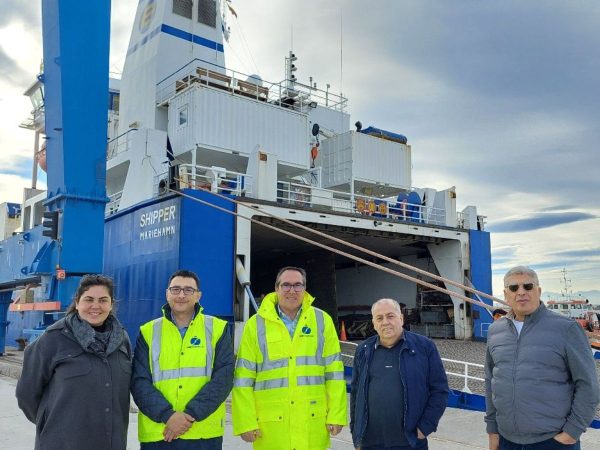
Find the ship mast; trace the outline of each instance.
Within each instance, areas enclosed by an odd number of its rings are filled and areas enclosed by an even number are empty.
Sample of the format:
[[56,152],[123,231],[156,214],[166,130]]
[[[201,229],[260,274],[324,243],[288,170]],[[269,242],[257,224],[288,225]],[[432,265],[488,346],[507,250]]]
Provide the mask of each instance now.
[[571,288],[572,284],[571,285],[572,280],[571,279],[567,279],[567,272],[566,268],[563,268],[561,272],[563,276],[561,280],[561,285],[562,283],[563,287],[561,290],[561,296],[564,300],[568,300],[572,297],[573,297]]

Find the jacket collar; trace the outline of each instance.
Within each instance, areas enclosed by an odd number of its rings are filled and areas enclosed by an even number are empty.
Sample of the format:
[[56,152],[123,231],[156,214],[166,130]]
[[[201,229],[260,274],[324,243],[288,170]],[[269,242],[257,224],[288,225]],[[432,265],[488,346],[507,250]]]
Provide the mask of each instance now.
[[[266,319],[276,320],[278,317],[277,310],[276,306],[278,302],[278,297],[276,292],[271,292],[263,298],[258,311],[258,314]],[[307,292],[305,292],[302,304],[302,310],[306,312],[313,302],[314,302],[315,298]]]
[[[396,344],[396,345],[400,344],[402,347],[406,341],[406,332],[404,329],[403,332],[399,340]],[[381,344],[381,340],[379,335],[376,335],[376,339],[374,345],[374,349],[377,349]]]
[[[403,334],[401,340],[405,340],[401,345],[406,348],[410,349],[414,348],[414,334],[406,330],[403,330]],[[363,341],[362,345],[366,346],[371,350],[376,350],[380,343],[380,337],[376,334]]]
[[[162,306],[162,308],[163,316],[170,321],[174,323],[175,323],[172,317],[172,311],[170,305],[167,303]],[[194,315],[192,316],[192,320],[200,313],[203,311],[203,307],[198,303],[194,306]]]

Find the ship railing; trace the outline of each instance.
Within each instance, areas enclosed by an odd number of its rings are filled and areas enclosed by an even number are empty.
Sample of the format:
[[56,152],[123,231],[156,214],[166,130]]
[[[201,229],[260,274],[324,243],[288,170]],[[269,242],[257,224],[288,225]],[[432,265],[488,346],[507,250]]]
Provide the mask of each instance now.
[[446,225],[446,215],[443,209],[397,201],[396,199],[384,198],[355,194],[316,187],[311,185],[280,180],[277,184],[277,202],[306,208],[317,207],[323,209],[328,209],[338,212],[357,214],[374,218],[388,219],[393,221],[425,223],[432,225]]
[[[447,376],[459,379],[457,383],[449,379],[449,384],[470,395],[474,390],[479,393],[483,393],[485,390],[484,381],[484,365],[470,362],[445,358],[441,358],[446,372]],[[341,354],[341,358],[345,367],[352,368],[354,364],[354,355],[358,344],[350,341],[340,341]]]
[[347,99],[341,95],[334,94],[329,91],[329,87],[324,91],[315,87],[288,80],[277,82],[271,82],[263,80],[255,75],[250,75],[223,67],[211,62],[196,58],[158,82],[156,86],[156,100],[157,106],[166,106],[173,97],[193,86],[201,85],[207,87],[230,92],[234,94],[290,109],[306,113],[319,106],[340,111],[344,111],[347,106]]
[[118,211],[123,192],[124,191],[121,191],[114,194],[110,195],[109,196],[109,201],[106,205],[105,210],[105,216],[107,217],[117,212]]
[[178,175],[180,188],[204,189],[221,194],[225,194],[239,196],[252,195],[252,177],[245,174],[225,169],[220,167],[195,165],[189,164],[181,164],[176,166]]
[[[480,382],[485,382],[484,378],[472,375],[473,373],[480,374],[484,374],[484,365],[462,361],[444,358],[442,360],[446,369],[446,373],[448,376],[457,377],[463,379],[462,384],[461,391],[471,394],[473,392],[469,387],[469,380]],[[462,366],[462,372],[453,372],[451,368],[457,366]]]
[[119,154],[125,152],[128,148],[129,142],[134,132],[138,132],[138,128],[132,128],[107,142],[107,161],[113,158]]

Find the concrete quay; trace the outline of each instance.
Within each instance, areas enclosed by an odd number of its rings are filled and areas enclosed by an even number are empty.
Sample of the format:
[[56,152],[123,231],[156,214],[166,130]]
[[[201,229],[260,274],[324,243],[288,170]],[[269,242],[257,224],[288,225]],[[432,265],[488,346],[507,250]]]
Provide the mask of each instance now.
[[[0,420],[0,449],[21,450],[30,450],[34,447],[35,431],[35,426],[27,420],[18,407],[15,395],[15,388],[22,369],[22,352],[7,348],[5,355],[0,357]],[[429,449],[434,450],[456,450],[487,449],[488,440],[483,419],[483,413],[450,408],[448,408],[441,421],[437,432],[429,436]],[[223,449],[228,450],[252,450],[252,445],[243,442],[239,437],[232,435],[231,415],[228,408]],[[353,450],[349,428],[345,427],[340,434],[332,439],[331,450]],[[600,441],[600,430],[589,430],[582,436],[582,449],[587,450],[597,449]],[[140,449],[137,437],[137,415],[133,411],[130,415],[130,422],[128,436],[128,450]]]

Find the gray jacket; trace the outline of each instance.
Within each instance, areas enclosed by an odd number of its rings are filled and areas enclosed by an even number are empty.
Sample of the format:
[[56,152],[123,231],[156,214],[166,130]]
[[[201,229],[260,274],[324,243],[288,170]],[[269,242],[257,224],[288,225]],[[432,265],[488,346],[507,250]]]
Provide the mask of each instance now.
[[17,385],[16,394],[19,406],[30,421],[36,424],[36,450],[125,450],[127,443],[127,431],[129,415],[129,386],[131,374],[131,346],[126,333],[115,317],[112,323],[111,341],[105,353],[98,354],[83,348],[64,318],[50,327],[33,343],[25,349],[22,375]]
[[489,328],[485,367],[486,389],[486,420],[488,433],[499,433],[505,438],[518,444],[530,444],[550,439],[563,430],[577,440],[593,419],[600,396],[596,368],[585,333],[577,322],[548,310],[542,303],[535,312],[525,318],[524,326],[519,336],[512,321],[507,318],[498,319]]

